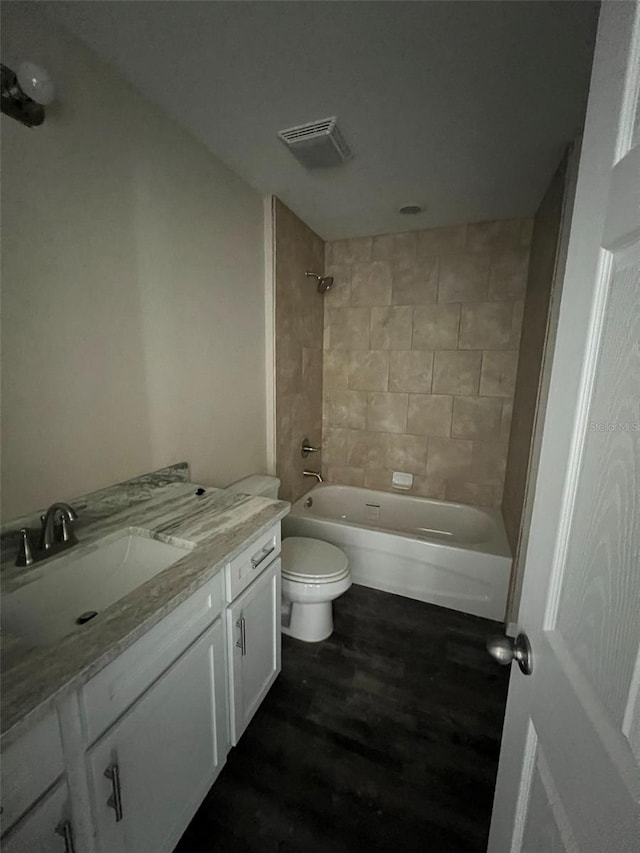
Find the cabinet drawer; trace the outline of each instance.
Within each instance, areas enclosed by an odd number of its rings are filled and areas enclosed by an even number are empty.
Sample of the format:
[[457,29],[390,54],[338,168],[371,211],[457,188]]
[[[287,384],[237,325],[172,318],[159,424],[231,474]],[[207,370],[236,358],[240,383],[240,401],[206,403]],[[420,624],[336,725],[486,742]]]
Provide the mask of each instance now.
[[223,573],[219,572],[215,577],[176,608],[87,683],[82,692],[82,702],[85,718],[88,743],[92,743],[101,734],[164,672],[205,628],[217,618],[223,607]]
[[8,828],[43,794],[64,771],[64,764],[57,713],[52,711],[42,720],[33,726],[2,752],[1,778],[2,782],[2,829]]
[[279,522],[244,550],[226,566],[226,597],[227,603],[231,602],[245,589],[251,584],[259,574],[279,556],[281,549],[281,542],[280,523]]

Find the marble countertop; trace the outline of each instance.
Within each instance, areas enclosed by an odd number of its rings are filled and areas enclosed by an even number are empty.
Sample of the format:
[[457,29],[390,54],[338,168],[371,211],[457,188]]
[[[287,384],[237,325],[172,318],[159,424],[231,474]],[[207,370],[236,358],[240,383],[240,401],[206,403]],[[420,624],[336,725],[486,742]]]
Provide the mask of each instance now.
[[[48,646],[33,646],[4,632],[1,636],[2,694],[0,706],[2,743],[4,747],[54,705],[57,698],[77,688],[87,681],[214,575],[231,559],[289,512],[289,503],[209,487],[202,496],[196,495],[197,484],[187,482],[188,468],[182,465],[141,477],[71,502],[80,514],[76,527],[79,543],[70,553],[80,553],[103,537],[129,527],[164,542],[191,547],[184,557],[102,612],[83,628]],[[35,580],[48,569],[46,561],[28,569],[15,567],[14,535],[5,531],[3,537],[2,590],[7,593]],[[29,522],[23,518],[11,525],[13,530]]]

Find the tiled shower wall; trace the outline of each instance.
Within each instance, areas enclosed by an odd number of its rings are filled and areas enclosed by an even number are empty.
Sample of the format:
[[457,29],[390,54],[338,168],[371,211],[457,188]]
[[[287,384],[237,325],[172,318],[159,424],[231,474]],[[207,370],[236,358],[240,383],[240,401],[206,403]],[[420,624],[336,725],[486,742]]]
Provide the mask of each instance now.
[[302,476],[305,466],[320,471],[321,453],[302,459],[300,449],[303,438],[307,438],[316,446],[321,444],[322,416],[322,370],[323,298],[317,292],[315,283],[304,275],[309,270],[323,273],[324,242],[284,205],[274,198],[275,251],[276,403],[276,472],[281,481],[280,498],[294,501],[316,482]]
[[532,225],[531,220],[516,219],[338,241],[326,244],[325,273],[335,277],[334,288],[324,297],[323,470],[327,481],[390,490],[392,470],[414,474],[413,494],[498,508],[502,497]]

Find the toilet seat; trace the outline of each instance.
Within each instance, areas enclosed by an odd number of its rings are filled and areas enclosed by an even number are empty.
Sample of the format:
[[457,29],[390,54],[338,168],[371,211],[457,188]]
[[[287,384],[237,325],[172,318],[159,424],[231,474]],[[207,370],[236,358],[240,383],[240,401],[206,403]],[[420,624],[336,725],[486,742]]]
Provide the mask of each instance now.
[[281,559],[282,563],[282,577],[293,581],[318,584],[335,582],[349,576],[349,566],[347,557],[340,549],[324,541],[303,537],[290,537],[282,541]]

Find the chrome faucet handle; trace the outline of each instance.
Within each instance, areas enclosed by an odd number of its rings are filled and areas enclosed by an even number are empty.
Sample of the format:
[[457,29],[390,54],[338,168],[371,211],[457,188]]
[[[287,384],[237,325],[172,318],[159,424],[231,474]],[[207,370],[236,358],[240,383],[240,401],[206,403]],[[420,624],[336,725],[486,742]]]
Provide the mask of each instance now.
[[61,513],[61,537],[63,542],[73,544],[78,542],[72,527],[73,519],[66,513]]
[[311,445],[308,438],[304,438],[301,445],[301,455],[304,459],[311,453],[319,452],[321,448]]
[[20,540],[18,554],[16,560],[16,566],[29,566],[33,564],[34,560],[30,538],[30,534],[28,528],[23,528],[19,530]]

